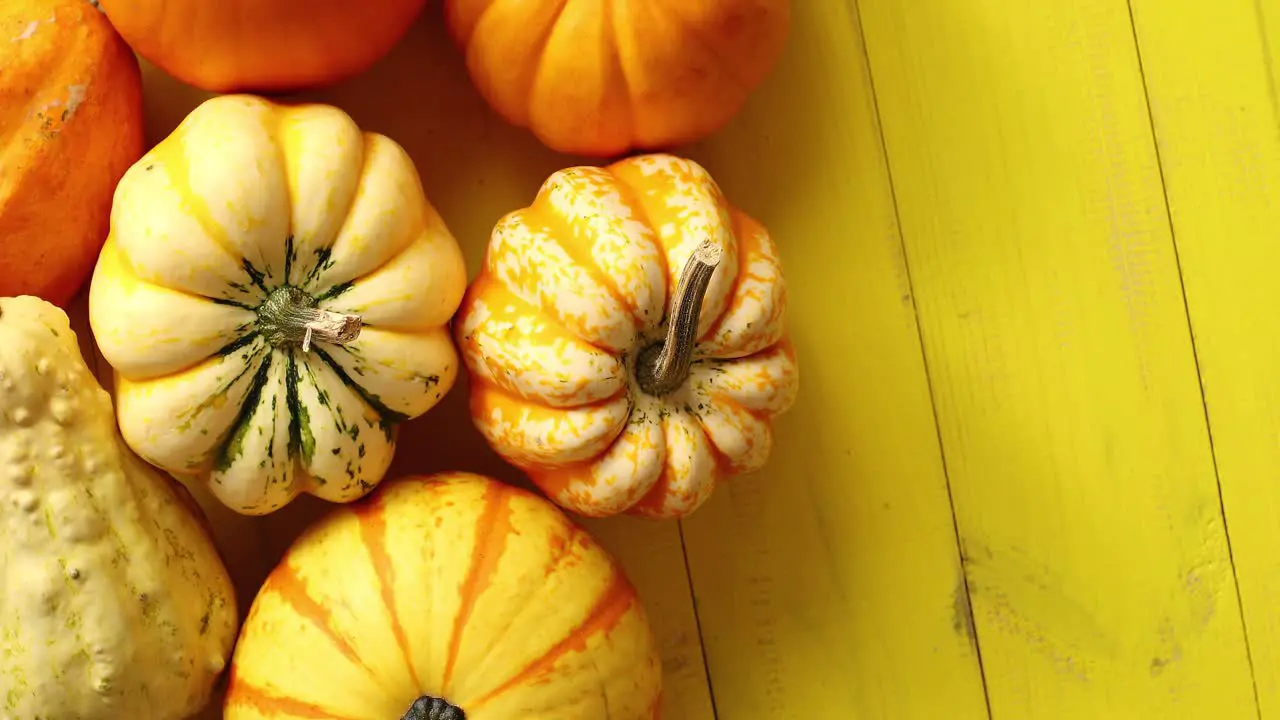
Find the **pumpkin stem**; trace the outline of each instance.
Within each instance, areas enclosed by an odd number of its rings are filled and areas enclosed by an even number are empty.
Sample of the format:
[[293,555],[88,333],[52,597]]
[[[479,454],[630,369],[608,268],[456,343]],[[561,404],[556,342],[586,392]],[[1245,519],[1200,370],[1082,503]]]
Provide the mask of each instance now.
[[273,291],[257,310],[259,331],[270,344],[277,347],[300,344],[304,352],[309,351],[313,340],[339,344],[348,344],[358,337],[362,328],[362,319],[358,316],[324,310],[315,307],[315,300],[303,290],[290,286],[284,286]]
[[688,377],[692,363],[702,305],[711,280],[722,256],[722,247],[710,240],[704,240],[694,251],[684,268],[676,289],[675,299],[668,323],[666,336],[663,342],[653,344],[641,351],[637,361],[637,379],[642,391],[650,395],[661,396],[677,390]]
[[441,698],[430,696],[422,696],[416,700],[406,713],[400,720],[466,720],[466,715],[462,709]]

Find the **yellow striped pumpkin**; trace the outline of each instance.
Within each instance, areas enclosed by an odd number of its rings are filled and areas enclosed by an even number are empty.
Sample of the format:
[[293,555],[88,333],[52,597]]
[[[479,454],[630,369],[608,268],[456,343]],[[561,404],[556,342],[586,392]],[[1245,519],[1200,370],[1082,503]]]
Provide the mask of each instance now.
[[531,493],[473,473],[450,473],[389,481],[357,503],[340,506],[301,535],[266,580],[251,607],[236,646],[224,709],[224,720],[396,720],[550,720],[647,720],[658,716],[661,694],[661,664],[645,611],[618,563],[553,504]]
[[429,411],[454,384],[459,360],[447,327],[466,286],[466,272],[460,248],[424,194],[414,163],[402,147],[386,136],[362,131],[342,109],[320,104],[280,104],[250,95],[224,95],[207,100],[126,172],[115,192],[110,232],[93,275],[89,301],[90,323],[104,358],[115,368],[118,422],[126,441],[142,458],[176,475],[209,483],[214,496],[233,510],[250,516],[270,513],[305,492],[333,502],[348,502],[364,495],[380,481],[392,460],[398,424]]
[[772,451],[772,419],[792,407],[800,378],[786,326],[787,289],[777,249],[766,227],[729,203],[707,170],[690,160],[666,154],[636,156],[605,167],[572,167],[550,175],[530,206],[508,213],[494,227],[483,265],[461,304],[453,327],[470,376],[471,410],[475,425],[499,455],[525,471],[555,502],[585,516],[606,516],[624,512],[656,519],[689,516],[709,498],[719,480],[762,468]]

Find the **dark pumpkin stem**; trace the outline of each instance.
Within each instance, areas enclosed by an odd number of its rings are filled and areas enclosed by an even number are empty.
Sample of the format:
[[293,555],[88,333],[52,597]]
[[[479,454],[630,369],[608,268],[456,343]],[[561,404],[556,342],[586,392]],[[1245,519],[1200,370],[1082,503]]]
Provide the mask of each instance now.
[[361,317],[316,308],[314,299],[303,290],[290,286],[284,286],[273,291],[257,310],[259,331],[270,344],[277,347],[300,344],[304,352],[308,352],[313,340],[345,345],[358,338],[363,325]]
[[400,720],[466,720],[466,715],[462,709],[441,698],[429,696],[419,697]]
[[710,240],[704,240],[694,251],[684,268],[676,289],[675,299],[668,323],[665,340],[645,348],[637,359],[637,377],[641,390],[651,395],[661,396],[677,390],[688,377],[692,363],[702,305],[711,280],[722,256],[722,247]]

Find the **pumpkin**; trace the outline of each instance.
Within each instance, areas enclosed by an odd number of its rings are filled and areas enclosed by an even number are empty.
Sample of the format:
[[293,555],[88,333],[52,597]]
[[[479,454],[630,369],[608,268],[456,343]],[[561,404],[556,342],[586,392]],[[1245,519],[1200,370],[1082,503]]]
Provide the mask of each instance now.
[[360,502],[338,507],[302,533],[267,578],[253,602],[237,642],[224,708],[224,720],[292,720],[296,718],[440,720],[507,720],[541,718],[563,720],[647,720],[658,715],[661,692],[661,663],[647,616],[622,568],[591,536],[550,503],[533,493],[475,474],[454,472],[389,481]]
[[630,150],[654,150],[699,140],[720,129],[734,116],[780,58],[790,28],[789,0],[649,0],[642,2],[539,0],[504,2],[497,0],[445,0],[446,19],[455,42],[464,54],[470,77],[484,99],[509,123],[530,129],[541,142],[556,151],[595,156],[615,156]]
[[787,293],[777,249],[765,227],[726,201],[711,175],[694,161],[665,154],[636,156],[605,167],[574,167],[556,172],[544,182],[531,205],[505,215],[494,227],[481,269],[462,302],[453,328],[470,377],[470,405],[474,424],[500,456],[521,469],[558,504],[584,516],[606,516],[624,512],[654,518],[687,517],[711,495],[718,480],[763,467],[772,448],[772,418],[790,408],[798,390],[796,358],[785,328]]
[[180,487],[129,452],[116,431],[109,394],[97,382],[86,363],[65,312],[33,296],[0,297],[0,510],[4,527],[0,555],[0,717],[57,720],[182,719],[208,704],[216,681],[228,662],[237,629],[238,613],[231,582],[193,500]]
[[378,0],[364,3],[341,0],[226,0],[211,3],[204,0],[99,0],[101,8],[136,52],[164,72],[188,84],[211,92],[287,92],[330,85],[365,71],[385,56],[402,39],[426,3],[422,0]]
[[141,457],[181,478],[208,482],[213,495],[239,514],[267,515],[305,492],[333,502],[350,502],[377,485],[392,460],[398,425],[431,409],[454,384],[459,360],[447,326],[466,286],[466,270],[460,248],[425,196],[415,166],[401,146],[383,135],[361,131],[343,110],[320,104],[281,105],[249,95],[224,95],[204,101],[124,175],[116,191],[111,228],[89,287],[89,319],[103,356],[116,372],[117,415],[123,436]]
[[84,0],[6,0],[0,3],[0,296],[32,294],[65,307],[90,274],[106,233],[113,189],[125,170],[144,153],[144,136],[140,70],[136,58],[103,16]]

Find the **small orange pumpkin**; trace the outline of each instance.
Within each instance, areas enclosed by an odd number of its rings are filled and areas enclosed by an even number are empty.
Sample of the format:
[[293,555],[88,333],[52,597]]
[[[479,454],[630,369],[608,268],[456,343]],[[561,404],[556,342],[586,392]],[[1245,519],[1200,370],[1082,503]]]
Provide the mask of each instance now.
[[287,92],[326,86],[365,71],[384,56],[401,40],[426,3],[422,0],[214,0],[99,0],[103,11],[137,53],[168,74],[188,84],[211,92]]
[[35,295],[64,308],[88,277],[107,235],[114,187],[122,175],[144,152],[144,119],[140,70],[135,56],[103,16],[84,0],[5,0],[0,3],[0,296]]
[[236,645],[224,708],[224,720],[366,719],[465,720],[650,720],[657,716],[662,693],[661,662],[645,610],[619,564],[563,513],[539,496],[472,473],[450,473],[390,480],[355,504],[340,506],[299,537],[266,580],[251,607]]
[[557,151],[596,156],[614,156],[632,149],[654,150],[701,139],[727,124],[776,63],[784,46],[790,23],[789,0],[650,0],[627,2],[536,0],[503,3],[496,0],[445,0],[446,18],[455,41],[463,51],[471,78],[487,102],[511,124],[528,128],[547,146]]
[[480,273],[467,290],[453,328],[469,375],[473,422],[497,453],[524,472],[557,503],[584,516],[607,516],[622,512],[660,518],[685,517],[711,496],[717,480],[762,467],[772,450],[772,418],[792,406],[798,389],[798,369],[785,327],[786,287],[776,247],[765,227],[728,203],[707,170],[690,160],[662,154],[633,157],[606,167],[575,167],[557,172],[544,182],[532,205],[504,216],[494,229]]

